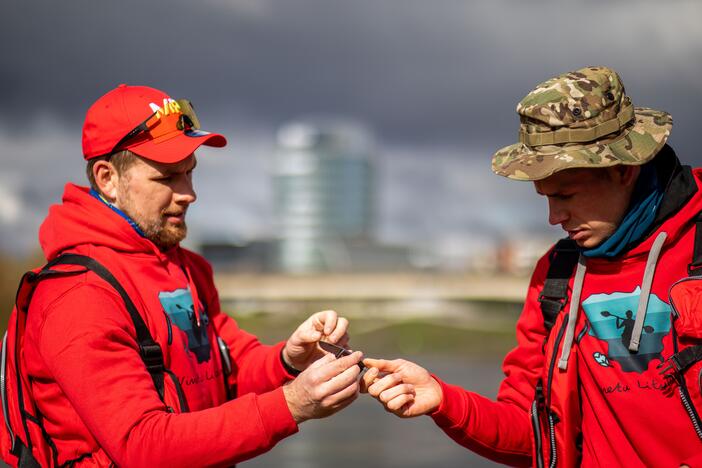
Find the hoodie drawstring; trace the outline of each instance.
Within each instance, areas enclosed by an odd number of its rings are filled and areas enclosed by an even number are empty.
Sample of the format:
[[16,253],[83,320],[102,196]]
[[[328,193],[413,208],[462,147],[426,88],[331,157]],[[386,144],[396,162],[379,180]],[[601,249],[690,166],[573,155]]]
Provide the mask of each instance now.
[[568,319],[568,323],[559,361],[558,366],[560,370],[566,370],[572,346],[579,307],[581,294],[586,270],[586,260],[582,253],[579,257],[571,296]]
[[199,330],[201,326],[202,319],[201,321],[202,314],[200,308],[200,302],[197,289],[194,283],[188,264],[185,260],[180,250],[179,251],[180,261],[188,281],[188,288],[190,292],[193,303],[193,312],[195,320],[196,325]]
[[628,347],[629,351],[634,352],[638,351],[646,314],[651,288],[658,259],[663,245],[667,237],[667,232],[661,232],[656,238],[649,253],[644,273],[634,327]]
[[[642,333],[646,316],[648,303],[658,259],[664,243],[667,238],[667,233],[661,231],[655,239],[648,256],[643,278],[635,321],[630,341],[628,348],[630,352],[638,352]],[[578,313],[580,306],[580,298],[586,269],[585,258],[581,255],[578,261],[569,308],[568,323],[558,364],[559,369],[566,370],[573,342]]]

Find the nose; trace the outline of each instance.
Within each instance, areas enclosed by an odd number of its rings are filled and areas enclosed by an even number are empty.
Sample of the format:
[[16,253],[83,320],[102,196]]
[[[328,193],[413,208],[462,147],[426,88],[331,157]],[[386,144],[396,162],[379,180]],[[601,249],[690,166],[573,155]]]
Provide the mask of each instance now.
[[563,205],[553,198],[549,196],[548,200],[549,210],[549,224],[553,225],[557,225],[562,224],[568,220],[569,216],[568,212]]
[[175,188],[174,186],[174,199],[177,204],[186,206],[196,201],[197,197],[196,193],[194,189],[192,181],[192,177],[186,175],[183,177],[179,177],[179,182]]

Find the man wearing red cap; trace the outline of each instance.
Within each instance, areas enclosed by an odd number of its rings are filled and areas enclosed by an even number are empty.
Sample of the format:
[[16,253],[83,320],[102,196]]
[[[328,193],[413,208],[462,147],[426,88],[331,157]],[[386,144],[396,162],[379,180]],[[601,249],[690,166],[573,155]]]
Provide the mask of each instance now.
[[[332,311],[318,312],[302,323],[286,342],[265,347],[221,311],[210,265],[201,257],[179,246],[187,232],[185,220],[189,205],[196,200],[191,177],[196,164],[195,150],[201,145],[221,147],[227,143],[222,135],[203,132],[188,100],[173,100],[163,92],[147,87],[121,85],[96,101],[87,113],[83,131],[83,147],[91,188],[67,184],[61,205],[52,206],[40,230],[40,241],[48,262],[68,253],[91,257],[111,272],[136,310],[136,319],[122,294],[93,271],[64,265],[54,268],[76,272],[40,282],[33,294],[26,324],[23,362],[51,452],[52,464],[90,466],[228,466],[267,451],[280,440],[296,432],[302,421],[328,416],[348,405],[357,396],[360,352],[336,360],[317,348],[319,339],[346,345],[348,321]],[[139,320],[163,355],[155,373],[145,356]]]

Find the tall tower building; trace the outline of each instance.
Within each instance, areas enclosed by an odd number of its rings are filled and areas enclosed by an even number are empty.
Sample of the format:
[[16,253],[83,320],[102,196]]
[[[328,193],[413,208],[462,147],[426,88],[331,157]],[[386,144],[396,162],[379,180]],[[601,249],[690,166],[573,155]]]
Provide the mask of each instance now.
[[284,271],[297,272],[322,271],[332,269],[345,269],[351,265],[349,242],[369,242],[372,238],[374,201],[372,153],[374,145],[372,135],[358,124],[336,120],[309,120],[290,123],[281,128],[278,134],[278,146],[273,167],[274,208],[278,226],[279,249],[278,254],[278,267]]

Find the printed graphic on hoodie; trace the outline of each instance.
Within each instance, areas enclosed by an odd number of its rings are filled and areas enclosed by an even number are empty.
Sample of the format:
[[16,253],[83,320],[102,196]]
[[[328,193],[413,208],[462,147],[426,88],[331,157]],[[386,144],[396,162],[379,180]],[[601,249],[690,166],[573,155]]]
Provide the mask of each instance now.
[[189,289],[178,289],[172,292],[159,292],[159,299],[171,323],[175,325],[186,334],[187,340],[188,350],[195,354],[198,363],[206,362],[210,360],[211,348],[207,333],[208,317],[206,311],[203,310],[201,318],[201,327],[197,326],[192,297]]
[[608,348],[607,357],[601,356],[597,363],[606,367],[612,364],[606,360],[618,362],[623,371],[642,373],[647,369],[650,361],[656,359],[662,361],[663,339],[669,332],[671,327],[670,317],[671,307],[654,294],[650,295],[638,352],[634,354],[627,349],[633,332],[641,289],[637,287],[632,293],[593,294],[581,303],[591,325],[589,334],[594,337],[607,343]]

